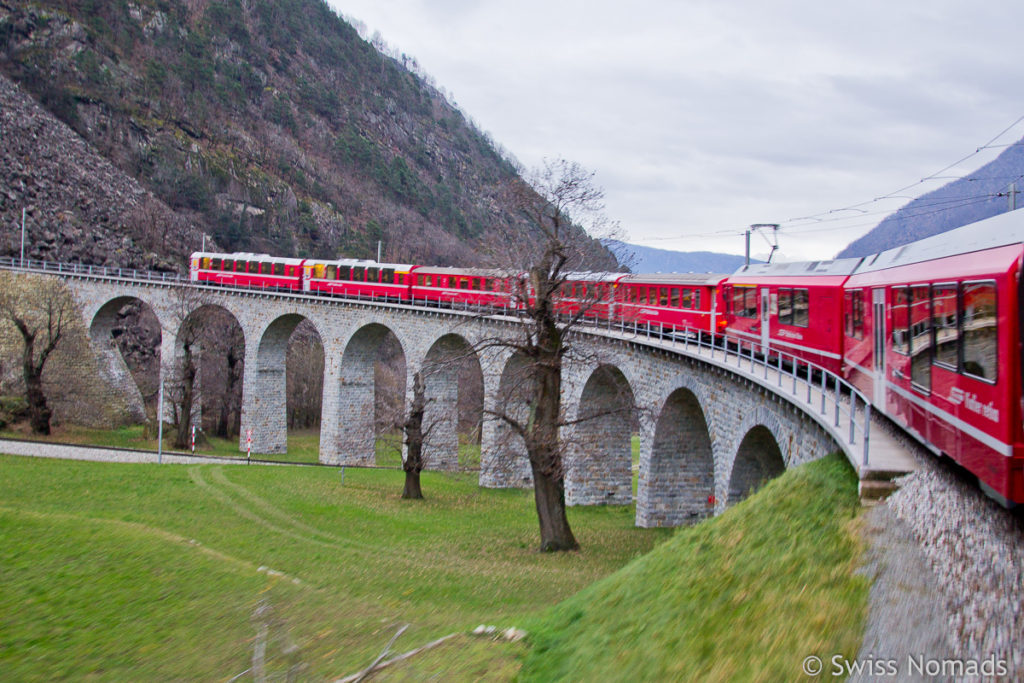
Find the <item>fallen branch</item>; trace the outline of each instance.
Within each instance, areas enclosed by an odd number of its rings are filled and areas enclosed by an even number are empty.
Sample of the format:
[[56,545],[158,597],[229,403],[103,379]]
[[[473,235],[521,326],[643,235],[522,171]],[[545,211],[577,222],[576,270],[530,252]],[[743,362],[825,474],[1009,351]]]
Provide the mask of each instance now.
[[[420,647],[397,656],[389,660],[381,662],[380,660],[386,653],[390,647],[390,643],[385,650],[377,660],[367,668],[360,672],[338,680],[334,683],[357,683],[363,680],[371,674],[381,670],[391,665],[410,658],[420,653],[431,649],[439,645],[458,634],[452,633],[445,636]],[[400,634],[401,630],[395,637],[396,638]],[[395,642],[393,637],[391,642]],[[407,627],[403,627],[403,631]]]

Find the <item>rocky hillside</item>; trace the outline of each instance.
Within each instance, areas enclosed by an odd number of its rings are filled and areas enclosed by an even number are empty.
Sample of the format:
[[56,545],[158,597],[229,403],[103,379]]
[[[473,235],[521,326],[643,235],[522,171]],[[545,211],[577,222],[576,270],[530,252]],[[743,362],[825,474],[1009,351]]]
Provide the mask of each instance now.
[[189,246],[202,239],[198,229],[97,153],[81,137],[41,107],[18,86],[0,74],[0,206],[0,254],[19,255],[22,212],[25,208],[26,258],[170,271],[179,270]]
[[[994,160],[968,176],[949,183],[912,201],[888,217],[864,236],[853,242],[838,254],[838,258],[858,257],[893,248],[1005,212],[1009,209],[1008,189],[1015,181],[1017,192],[1024,192],[1024,140],[1010,146]],[[1024,206],[1024,196],[1017,194],[1016,207]]]
[[[130,255],[112,257],[120,264],[176,260],[180,253],[199,248],[204,232],[221,248],[303,256],[376,256],[377,240],[383,240],[385,260],[469,265],[485,263],[489,244],[508,234],[531,238],[502,191],[517,172],[439,91],[398,61],[378,52],[321,0],[121,0],[113,2],[50,0],[16,3],[0,0],[0,70],[85,141],[85,149],[62,138],[43,149],[20,137],[43,119],[20,103],[5,123],[19,138],[3,133],[3,153],[18,162],[0,193],[5,227],[19,219],[22,205],[31,209],[34,253],[63,259],[69,244],[93,240],[95,247],[74,254],[83,260],[105,262],[122,246]],[[94,178],[71,196],[53,189],[86,177]],[[123,174],[120,181],[110,182],[97,157],[102,157]],[[610,267],[610,258],[596,242],[592,250]],[[5,97],[21,98],[4,83]]]

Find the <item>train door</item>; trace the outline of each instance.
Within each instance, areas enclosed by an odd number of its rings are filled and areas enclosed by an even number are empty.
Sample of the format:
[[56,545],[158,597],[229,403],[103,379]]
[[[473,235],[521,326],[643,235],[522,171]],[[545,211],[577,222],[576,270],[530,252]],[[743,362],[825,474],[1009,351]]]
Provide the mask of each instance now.
[[761,309],[760,313],[761,323],[761,339],[762,353],[768,354],[770,342],[770,314],[771,310],[770,303],[770,290],[767,288],[761,288],[760,293],[760,305]]
[[885,312],[886,292],[885,288],[877,288],[872,290],[873,366],[874,371],[873,386],[873,404],[884,411],[886,406],[886,335]]

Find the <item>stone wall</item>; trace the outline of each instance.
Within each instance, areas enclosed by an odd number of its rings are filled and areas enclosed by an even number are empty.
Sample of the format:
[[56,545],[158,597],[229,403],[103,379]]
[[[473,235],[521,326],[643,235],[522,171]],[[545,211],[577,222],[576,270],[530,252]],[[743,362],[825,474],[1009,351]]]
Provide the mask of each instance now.
[[[566,494],[570,504],[629,504],[632,500],[631,432],[638,427],[640,452],[636,519],[639,526],[679,525],[713,514],[779,469],[817,458],[838,449],[828,432],[797,404],[733,370],[680,353],[656,349],[637,341],[573,335],[580,352],[566,362],[563,388],[566,452]],[[309,319],[322,337],[325,359],[320,462],[334,464],[374,464],[374,360],[386,335],[394,334],[406,358],[409,392],[413,373],[421,369],[427,374],[428,420],[436,426],[427,446],[428,467],[452,470],[458,464],[455,411],[459,381],[445,361],[470,354],[478,358],[484,380],[484,406],[509,406],[510,413],[523,415],[523,360],[507,348],[482,343],[516,331],[508,324],[465,315],[411,308],[199,287],[192,299],[195,305],[220,305],[236,316],[246,339],[241,446],[244,450],[246,430],[253,430],[253,453],[282,453],[286,447],[285,350],[288,337],[302,319]],[[103,347],[103,309],[119,298],[136,297],[152,308],[170,338],[182,299],[173,287],[77,278],[71,282],[83,304],[83,314],[96,346]],[[529,486],[531,478],[522,440],[502,423],[488,418],[483,425],[480,484],[489,487]],[[108,361],[108,375],[123,382],[125,371]]]

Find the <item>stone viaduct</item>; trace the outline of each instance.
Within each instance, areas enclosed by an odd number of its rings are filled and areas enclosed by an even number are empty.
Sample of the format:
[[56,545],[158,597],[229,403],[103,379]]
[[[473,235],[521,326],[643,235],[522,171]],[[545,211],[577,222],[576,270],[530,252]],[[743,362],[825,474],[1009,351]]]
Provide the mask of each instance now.
[[[397,338],[406,359],[409,393],[414,372],[424,370],[430,403],[427,418],[437,424],[424,450],[428,468],[457,468],[456,402],[459,389],[452,358],[470,356],[479,364],[483,379],[485,406],[515,403],[521,359],[505,347],[481,344],[485,340],[516,334],[518,324],[511,318],[481,316],[465,312],[257,291],[194,286],[127,276],[79,273],[67,279],[78,302],[106,380],[127,394],[140,412],[142,400],[111,335],[118,310],[134,299],[151,308],[162,326],[161,371],[165,374],[183,345],[179,337],[183,322],[206,307],[222,307],[237,320],[245,339],[241,435],[252,429],[254,453],[286,452],[286,345],[300,320],[309,320],[321,336],[325,362],[319,461],[328,464],[374,464],[374,358],[379,344],[390,331]],[[640,453],[636,524],[640,526],[675,526],[717,512],[784,468],[848,448],[817,412],[724,361],[711,361],[683,348],[667,348],[633,335],[580,333],[573,342],[586,351],[585,360],[567,365],[562,400],[569,420],[566,497],[570,505],[627,504],[633,500],[631,434],[639,431]],[[530,475],[522,444],[499,421],[483,421],[480,484],[486,487],[528,486]],[[635,411],[608,409],[632,405]]]

